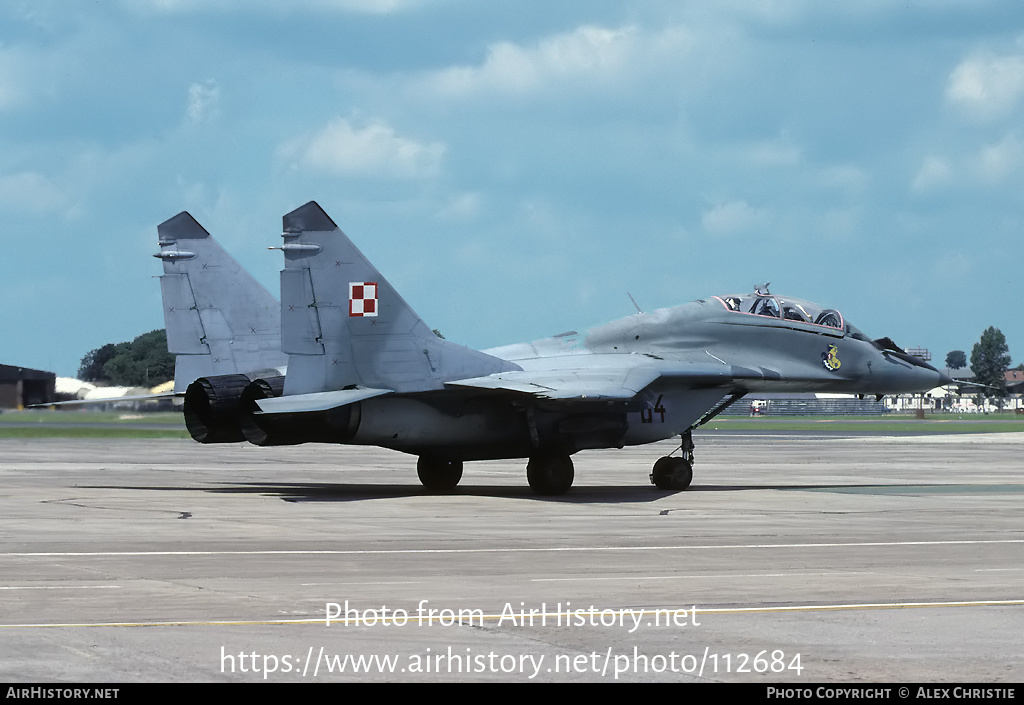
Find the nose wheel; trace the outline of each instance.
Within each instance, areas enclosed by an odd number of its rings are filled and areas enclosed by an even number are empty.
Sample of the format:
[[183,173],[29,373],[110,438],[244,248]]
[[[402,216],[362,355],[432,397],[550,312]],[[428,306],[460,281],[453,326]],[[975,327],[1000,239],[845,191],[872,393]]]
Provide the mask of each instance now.
[[693,475],[693,451],[694,447],[691,431],[683,433],[680,449],[681,457],[665,456],[656,460],[649,478],[658,489],[667,490],[684,490],[690,486]]

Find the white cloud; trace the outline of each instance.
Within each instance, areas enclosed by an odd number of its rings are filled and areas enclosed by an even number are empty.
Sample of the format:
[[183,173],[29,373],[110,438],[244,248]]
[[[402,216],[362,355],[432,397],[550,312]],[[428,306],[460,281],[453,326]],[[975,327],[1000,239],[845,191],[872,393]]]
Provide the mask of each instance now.
[[946,100],[972,118],[986,121],[1007,117],[1017,106],[1024,97],[1024,55],[997,56],[987,53],[974,56],[961,62],[950,75],[946,90]]
[[134,11],[161,14],[180,14],[218,12],[231,12],[279,14],[290,13],[297,11],[316,12],[338,12],[368,14],[387,14],[400,12],[421,5],[423,0],[292,0],[285,2],[277,0],[189,0],[121,0],[123,6]]
[[833,242],[848,241],[858,232],[860,221],[860,212],[856,209],[830,209],[819,214],[815,219],[818,231],[825,240]]
[[977,168],[982,178],[993,183],[1001,182],[1024,168],[1024,143],[1014,135],[1008,134],[1003,140],[996,144],[986,145],[981,148],[977,158]]
[[0,110],[16,105],[21,100],[21,88],[12,77],[11,73],[4,58],[0,56]]
[[473,219],[478,215],[481,210],[482,204],[482,198],[480,194],[475,192],[458,194],[453,197],[435,213],[436,217],[446,220],[460,221]]
[[36,213],[54,212],[63,209],[67,201],[65,195],[46,176],[36,172],[23,172],[0,176],[0,208],[10,211],[28,211]]
[[938,157],[928,156],[925,160],[911,184],[914,192],[921,193],[949,184],[952,180],[953,170],[947,161]]
[[371,123],[361,127],[354,126],[347,120],[338,118],[316,133],[289,141],[280,148],[279,155],[290,163],[294,169],[309,169],[319,173],[338,176],[370,176],[400,178],[421,178],[436,175],[439,171],[446,146],[439,142],[423,143],[398,135],[393,128],[382,122]]
[[685,31],[669,29],[656,34],[647,33],[635,26],[612,29],[586,25],[567,33],[550,36],[529,47],[509,42],[494,43],[488,48],[487,57],[480,66],[460,66],[448,68],[427,76],[424,89],[451,95],[464,95],[480,91],[491,91],[522,94],[542,89],[555,84],[571,83],[575,86],[590,81],[599,83],[633,77],[640,71],[659,68],[669,54],[681,50],[687,44]]
[[1017,134],[1008,133],[998,142],[983,145],[951,163],[949,160],[933,156],[926,158],[912,182],[912,190],[917,193],[925,193],[941,188],[966,185],[966,180],[972,179],[988,188],[995,185],[1004,184],[1020,173],[1024,173],[1024,141]]
[[867,187],[871,180],[871,176],[862,168],[852,164],[844,164],[827,167],[819,174],[820,181],[823,185],[843,191],[851,195],[861,193]]
[[977,263],[974,256],[961,252],[938,255],[931,265],[932,276],[941,280],[951,281],[956,280],[962,281],[975,272]]
[[799,164],[802,159],[802,149],[797,145],[785,139],[761,142],[749,147],[746,153],[747,158],[753,165],[764,167],[793,166]]
[[0,111],[17,104],[20,98],[20,90],[12,81],[2,74],[0,74]]
[[188,93],[187,116],[190,122],[195,123],[203,122],[216,113],[220,98],[220,89],[215,80],[210,79],[202,83],[193,83],[189,88]]
[[702,218],[702,225],[707,232],[713,235],[728,235],[740,232],[763,223],[767,214],[765,210],[752,207],[744,200],[735,200],[718,205],[703,213]]
[[29,94],[28,87],[39,83],[41,79],[38,76],[40,65],[45,65],[42,61],[25,53],[22,49],[7,49],[0,46],[0,102],[0,110],[17,106],[27,101]]

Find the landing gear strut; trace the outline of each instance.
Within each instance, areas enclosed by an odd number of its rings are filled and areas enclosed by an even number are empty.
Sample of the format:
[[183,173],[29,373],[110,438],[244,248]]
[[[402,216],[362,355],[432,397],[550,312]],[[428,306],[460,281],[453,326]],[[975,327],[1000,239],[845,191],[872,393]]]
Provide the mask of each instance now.
[[680,449],[682,453],[681,457],[666,456],[661,458],[654,464],[650,479],[653,484],[659,489],[668,490],[683,490],[690,486],[693,475],[693,449],[692,432],[688,430],[682,436]]
[[574,477],[574,467],[571,459],[568,455],[546,454],[531,457],[527,466],[527,474],[530,487],[537,493],[543,495],[554,495],[563,494],[571,487]]
[[444,491],[454,489],[461,479],[463,471],[463,462],[459,460],[449,460],[442,458],[427,456],[420,456],[417,465],[418,478],[426,489],[436,491]]

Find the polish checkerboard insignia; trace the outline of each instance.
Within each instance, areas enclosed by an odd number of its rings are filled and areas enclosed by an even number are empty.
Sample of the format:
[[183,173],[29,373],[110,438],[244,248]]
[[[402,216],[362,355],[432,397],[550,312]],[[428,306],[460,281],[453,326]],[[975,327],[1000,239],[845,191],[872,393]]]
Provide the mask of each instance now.
[[378,316],[377,282],[351,282],[349,286],[349,317],[374,317]]

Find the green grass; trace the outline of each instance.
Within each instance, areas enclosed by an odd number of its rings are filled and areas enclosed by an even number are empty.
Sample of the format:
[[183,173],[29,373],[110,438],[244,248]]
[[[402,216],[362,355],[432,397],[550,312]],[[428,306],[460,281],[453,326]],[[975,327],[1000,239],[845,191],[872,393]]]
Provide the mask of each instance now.
[[813,431],[847,433],[881,433],[897,435],[922,434],[987,433],[1024,432],[1024,416],[1004,412],[998,414],[978,415],[930,414],[923,420],[917,419],[912,415],[894,415],[863,417],[835,416],[787,416],[740,418],[731,417],[715,418],[704,427],[709,430],[786,431]]
[[82,410],[84,409],[69,410],[28,409],[23,411],[4,411],[0,416],[0,426],[10,423],[24,424],[28,423],[51,424],[80,424],[113,423],[129,425],[136,424],[184,424],[181,412],[176,411],[156,412],[104,411]]
[[[140,413],[120,411],[64,410],[31,409],[22,411],[6,411],[0,415],[0,438],[94,438],[98,439],[191,438],[184,427],[184,421],[181,412],[164,412]],[[139,426],[162,426],[165,428],[145,428]]]
[[127,427],[121,428],[104,428],[63,426],[40,426],[36,427],[6,426],[0,424],[0,438],[21,438],[25,439],[46,438],[81,438],[114,439],[179,438],[186,439],[190,438],[189,434],[185,431],[154,429],[143,429]]

